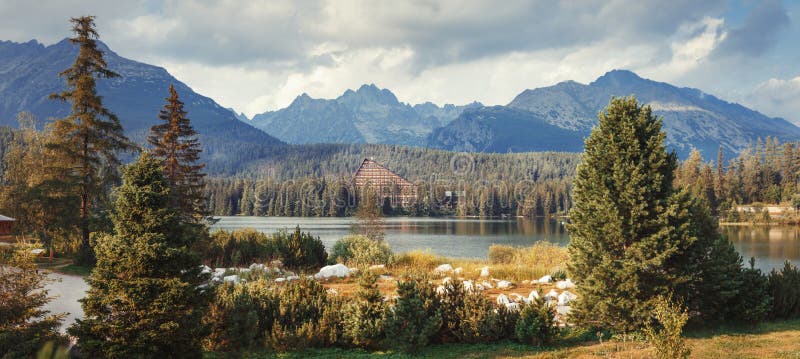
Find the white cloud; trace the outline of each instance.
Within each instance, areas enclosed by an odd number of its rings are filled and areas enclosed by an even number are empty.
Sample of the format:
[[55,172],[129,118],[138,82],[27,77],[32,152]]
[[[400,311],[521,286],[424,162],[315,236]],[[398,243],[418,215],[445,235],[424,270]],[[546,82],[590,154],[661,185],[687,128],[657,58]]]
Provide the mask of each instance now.
[[[286,106],[300,93],[332,99],[347,89],[370,83],[393,90],[402,102],[466,103],[476,100],[489,104],[505,104],[523,89],[550,85],[567,79],[587,83],[609,70],[623,67],[657,80],[692,86],[717,94],[752,88],[754,84],[777,74],[764,75],[765,68],[712,56],[734,29],[741,35],[751,28],[759,29],[782,8],[773,4],[760,16],[750,17],[743,26],[725,22],[726,0],[701,1],[688,0],[662,1],[627,0],[568,2],[537,1],[492,1],[420,0],[393,2],[360,0],[276,1],[263,2],[239,0],[135,0],[124,2],[61,0],[0,0],[0,38],[23,41],[34,37],[50,44],[70,34],[67,16],[95,13],[102,40],[122,56],[162,66],[200,93],[212,97],[220,103],[251,115]],[[722,76],[738,70],[758,79],[742,84],[742,79]]]
[[772,78],[758,85],[747,99],[747,103],[757,108],[761,111],[770,116],[781,117],[800,125],[800,76],[788,79],[782,79]]

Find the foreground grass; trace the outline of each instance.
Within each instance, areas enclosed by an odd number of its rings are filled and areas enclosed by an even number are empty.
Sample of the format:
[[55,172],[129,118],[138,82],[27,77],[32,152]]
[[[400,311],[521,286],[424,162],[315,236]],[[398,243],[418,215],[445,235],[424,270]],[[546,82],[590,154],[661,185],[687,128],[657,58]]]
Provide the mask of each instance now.
[[[595,339],[585,339],[574,337],[561,341],[559,345],[551,348],[538,348],[507,341],[489,344],[461,344],[435,345],[424,348],[418,355],[411,355],[389,351],[375,351],[335,349],[318,349],[295,353],[277,354],[265,352],[250,353],[244,358],[379,358],[383,359],[406,358],[447,358],[460,359],[483,358],[534,358],[538,359],[553,358],[654,358],[654,352],[647,344],[639,341],[625,342],[613,340],[600,343]],[[692,348],[691,358],[800,358],[800,320],[765,323],[754,327],[723,327],[711,330],[700,330],[687,333],[687,340]],[[221,357],[209,352],[207,358]]]

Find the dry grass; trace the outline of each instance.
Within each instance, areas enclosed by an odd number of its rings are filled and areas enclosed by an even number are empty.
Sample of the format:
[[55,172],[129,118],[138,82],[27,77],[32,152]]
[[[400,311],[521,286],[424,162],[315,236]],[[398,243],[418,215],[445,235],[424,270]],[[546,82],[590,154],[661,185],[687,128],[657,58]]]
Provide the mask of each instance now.
[[[472,259],[452,258],[435,255],[427,251],[414,251],[397,255],[395,263],[378,272],[387,276],[377,283],[383,295],[390,297],[396,294],[396,281],[408,275],[422,273],[430,275],[434,284],[440,284],[442,279],[446,276],[462,280],[470,279],[480,283],[484,281],[491,281],[492,278],[512,281],[515,285],[513,289],[501,290],[496,288],[485,290],[484,295],[495,298],[500,294],[518,293],[524,296],[535,290],[545,293],[553,288],[553,284],[531,284],[530,281],[565,268],[567,257],[566,249],[543,241],[530,247],[490,246],[489,259]],[[335,288],[340,295],[347,296],[353,295],[357,289],[357,278],[343,278],[322,282],[326,288]],[[458,275],[453,273],[437,276],[432,276],[432,271],[441,264],[449,264],[454,268],[462,267],[462,273]],[[480,278],[480,272],[483,267],[489,267],[490,278]]]
[[561,247],[547,242],[540,242],[530,247],[517,247],[497,245],[491,246],[489,250],[489,259],[472,259],[450,258],[439,256],[423,251],[414,251],[398,255],[396,261],[395,268],[400,271],[406,270],[411,271],[419,270],[430,272],[441,264],[451,264],[454,268],[463,267],[463,272],[461,276],[467,279],[477,279],[480,274],[480,268],[489,267],[490,277],[520,282],[526,280],[537,279],[544,275],[560,270],[565,270],[568,257],[566,248]]

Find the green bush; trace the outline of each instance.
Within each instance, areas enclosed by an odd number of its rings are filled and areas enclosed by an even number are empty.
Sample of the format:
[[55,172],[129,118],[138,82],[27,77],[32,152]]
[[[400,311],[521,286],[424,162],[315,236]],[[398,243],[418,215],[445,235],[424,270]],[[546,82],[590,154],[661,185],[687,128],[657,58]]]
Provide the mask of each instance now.
[[675,303],[663,296],[655,299],[655,307],[653,313],[653,320],[647,323],[644,330],[644,333],[648,341],[654,348],[658,359],[688,358],[691,350],[687,345],[681,335],[684,327],[689,318],[687,310],[679,303]]
[[204,350],[232,353],[239,353],[252,347],[258,335],[259,320],[257,307],[245,284],[233,284],[227,283],[216,287],[214,299],[209,308],[203,322],[210,332],[203,341]]
[[752,325],[756,324],[764,320],[769,313],[772,306],[772,299],[770,295],[768,279],[760,270],[755,268],[755,260],[751,258],[749,268],[745,268],[740,272],[741,284],[738,293],[731,308],[731,318],[741,323]]
[[457,312],[458,322],[458,327],[456,335],[460,343],[486,343],[496,341],[502,338],[506,330],[506,323],[504,319],[506,312],[505,308],[497,308],[490,299],[478,293],[465,293],[464,298],[463,307],[459,308]]
[[770,318],[775,319],[791,319],[800,317],[800,271],[797,267],[786,261],[783,269],[779,272],[773,269],[768,277],[768,283],[770,295],[772,299],[772,307],[770,313]]
[[514,334],[515,338],[522,343],[537,346],[550,345],[558,333],[558,328],[556,324],[553,308],[542,300],[537,299],[523,306],[521,310],[515,327]]
[[212,233],[209,242],[199,243],[197,249],[206,264],[216,267],[234,267],[267,260],[272,256],[273,249],[270,243],[268,236],[253,229],[246,228],[230,231],[219,230]]
[[439,332],[435,338],[436,343],[458,342],[458,333],[460,322],[459,315],[459,311],[464,307],[464,303],[466,292],[461,281],[451,281],[444,285],[444,290],[437,295],[439,299],[439,309],[442,319],[442,324]]
[[293,232],[282,230],[270,236],[253,229],[240,229],[229,232],[221,230],[214,232],[209,240],[198,245],[197,249],[205,263],[217,267],[227,267],[246,266],[252,263],[258,263],[280,258],[286,267],[299,269],[318,268],[326,263],[327,257],[324,246],[320,240],[309,233],[302,232],[298,226]]
[[356,299],[346,305],[344,321],[344,333],[347,339],[354,345],[359,347],[372,348],[377,347],[384,338],[385,332],[385,324],[388,312],[388,308],[377,286],[377,275],[367,270],[362,276],[359,281],[359,288],[356,294]]
[[397,285],[398,297],[395,302],[394,310],[388,318],[386,328],[387,338],[392,347],[399,349],[405,352],[414,353],[427,345],[442,326],[442,318],[440,310],[440,303],[433,286],[425,279],[412,279],[405,281],[399,281]]
[[285,266],[291,268],[300,268],[304,269],[321,267],[326,264],[327,256],[324,246],[319,237],[315,237],[307,232],[301,232],[299,225],[294,231],[290,233],[284,230],[273,235],[271,239],[274,250]]
[[388,244],[382,241],[376,241],[364,236],[355,235],[345,237],[337,241],[332,248],[331,259],[331,263],[343,263],[351,267],[365,268],[374,264],[384,264],[386,265],[394,263],[394,256]]
[[301,351],[308,348],[329,346],[334,343],[335,335],[335,323],[331,320],[337,316],[329,313],[331,309],[324,287],[318,282],[305,278],[289,283],[281,290],[278,296],[279,303],[273,324],[269,329],[269,333],[265,334],[267,346],[279,352],[291,351]]

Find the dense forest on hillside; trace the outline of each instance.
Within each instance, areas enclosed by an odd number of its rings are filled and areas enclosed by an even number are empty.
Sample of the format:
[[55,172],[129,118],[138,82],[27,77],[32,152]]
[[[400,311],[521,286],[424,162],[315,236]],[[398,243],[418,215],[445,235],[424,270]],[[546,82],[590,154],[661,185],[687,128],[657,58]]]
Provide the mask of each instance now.
[[[504,154],[462,153],[389,145],[296,145],[283,147],[281,152],[252,164],[250,168],[234,177],[218,177],[208,180],[210,208],[215,215],[318,216],[346,216],[351,214],[358,204],[357,192],[350,180],[364,158],[372,158],[416,184],[418,191],[418,200],[413,206],[402,208],[388,204],[384,205],[385,214],[486,216],[519,215],[531,216],[564,213],[570,206],[570,181],[579,160],[579,154],[549,152]],[[453,192],[462,194],[454,198]]]

